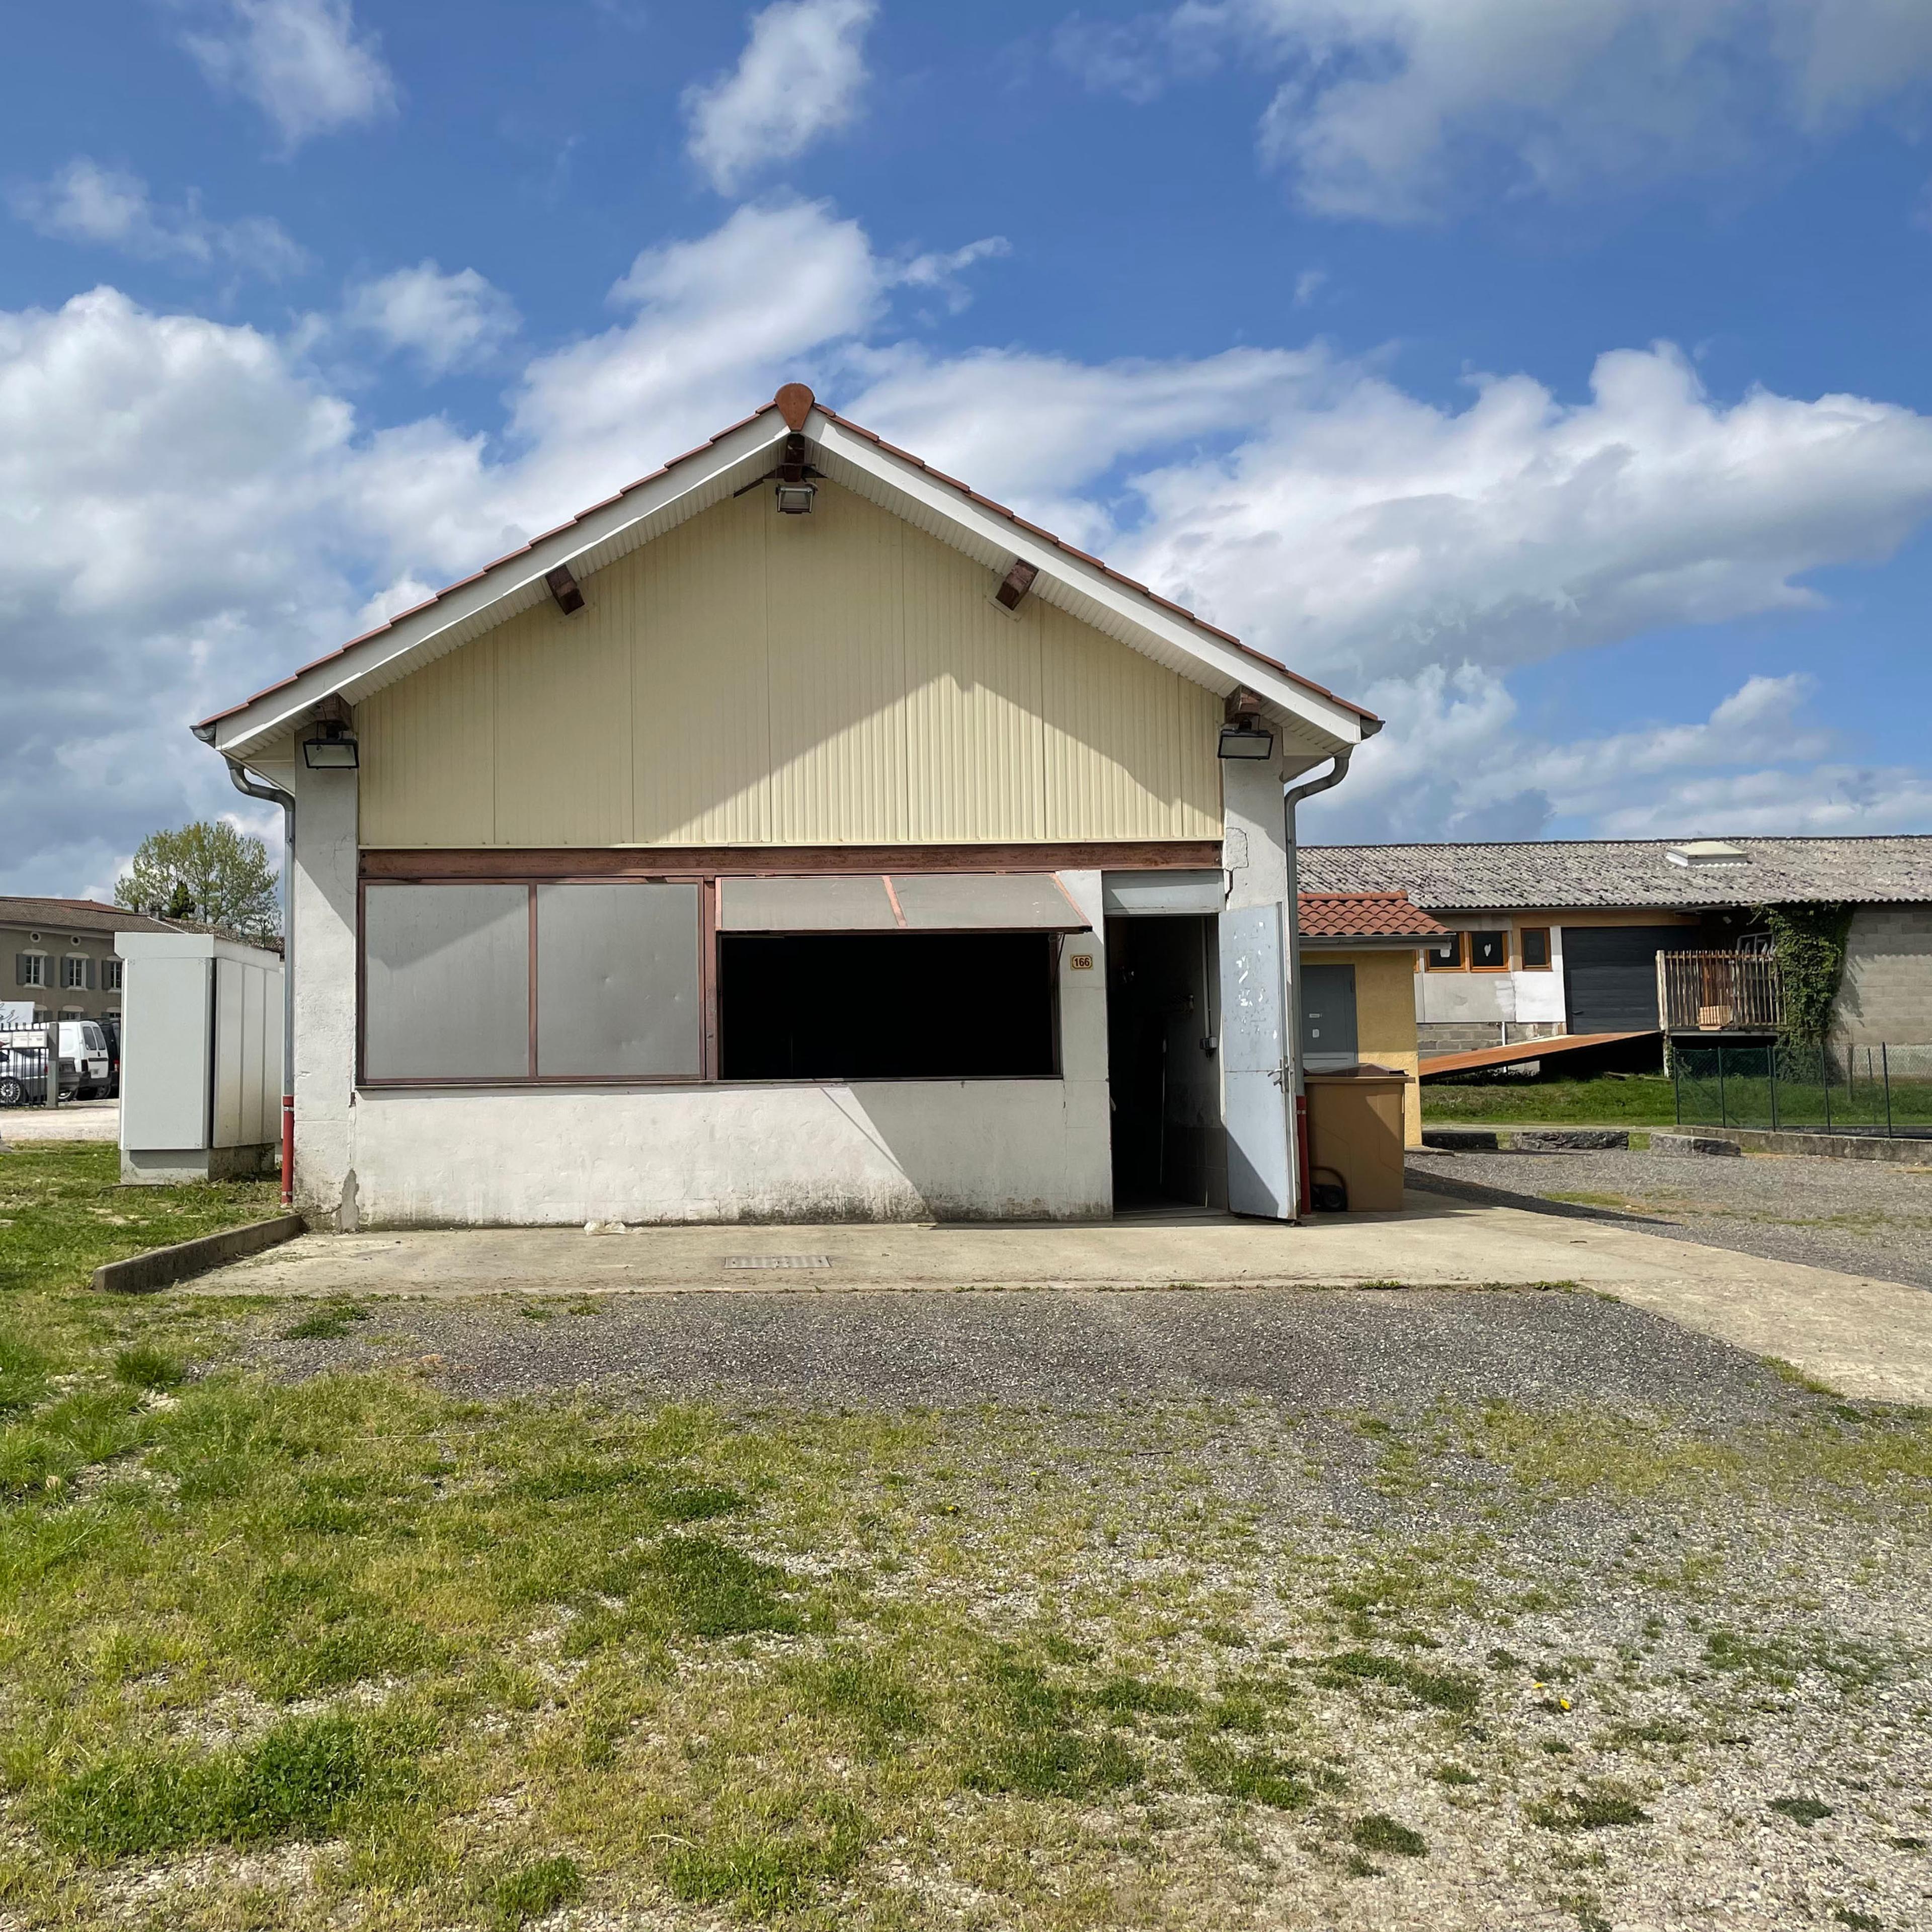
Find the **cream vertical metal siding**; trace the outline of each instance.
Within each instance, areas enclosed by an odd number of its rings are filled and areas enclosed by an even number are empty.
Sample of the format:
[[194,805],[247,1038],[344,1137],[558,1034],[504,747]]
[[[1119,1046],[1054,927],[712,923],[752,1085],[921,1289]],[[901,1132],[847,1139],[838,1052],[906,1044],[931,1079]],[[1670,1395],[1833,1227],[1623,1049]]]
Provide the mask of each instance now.
[[496,838],[495,793],[496,638],[492,635],[439,659],[409,679],[364,700],[355,712],[360,750],[361,837],[371,846],[466,847],[490,844]]
[[516,846],[611,845],[633,842],[632,678],[634,656],[632,580],[624,575],[581,613],[566,618],[551,602],[514,617],[496,633],[496,843]]
[[1042,606],[1030,599],[1010,616],[991,602],[995,580],[972,560],[908,527],[908,567],[904,574],[904,634],[910,688],[908,716],[910,769],[915,776],[910,799],[910,838],[919,842],[1014,842],[1046,838],[1045,732],[1041,720]]
[[[629,598],[634,655],[632,696],[635,842],[648,844],[766,843],[771,838],[771,734],[765,580],[766,542],[774,518],[768,494],[762,489],[680,526],[619,566],[596,574],[587,593],[601,605]],[[606,583],[623,577],[634,588]]]
[[906,742],[907,655],[904,634],[902,522],[855,494],[824,484],[809,516],[778,515],[766,492],[756,492],[768,517],[766,586],[772,728],[773,820],[776,840],[783,843],[904,842],[908,836]]
[[366,701],[357,714],[363,741],[362,838],[374,846],[791,844],[1213,838],[1220,836],[1217,698],[1036,598],[1009,616],[990,601],[994,580],[974,561],[854,494],[823,482],[810,516],[779,517],[766,488],[717,506],[585,580],[586,608],[567,620],[547,603]]
[[[1220,780],[1216,752],[1221,707],[1215,696],[1050,607],[1042,607],[1045,676],[1043,686],[1048,838],[1057,840],[1099,836],[1136,838],[1216,837],[1220,832]],[[1112,828],[1103,835],[1085,829],[1100,824]]]

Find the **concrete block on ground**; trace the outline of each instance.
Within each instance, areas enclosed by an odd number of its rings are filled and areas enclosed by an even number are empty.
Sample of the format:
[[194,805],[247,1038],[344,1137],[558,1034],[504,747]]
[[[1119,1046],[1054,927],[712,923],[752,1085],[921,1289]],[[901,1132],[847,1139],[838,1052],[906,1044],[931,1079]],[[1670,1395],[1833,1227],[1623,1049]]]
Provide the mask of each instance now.
[[1581,1128],[1520,1130],[1510,1134],[1510,1145],[1517,1150],[1533,1152],[1585,1150],[1590,1151],[1628,1150],[1630,1143],[1628,1130]]
[[106,1264],[94,1270],[91,1286],[98,1291],[122,1293],[154,1292],[296,1238],[307,1231],[302,1216],[292,1212]]
[[1695,1135],[1653,1132],[1649,1138],[1652,1152],[1676,1155],[1741,1156],[1742,1150],[1736,1141]]
[[1478,1151],[1496,1151],[1500,1147],[1498,1133],[1492,1129],[1425,1129],[1422,1136],[1424,1147],[1447,1150]]

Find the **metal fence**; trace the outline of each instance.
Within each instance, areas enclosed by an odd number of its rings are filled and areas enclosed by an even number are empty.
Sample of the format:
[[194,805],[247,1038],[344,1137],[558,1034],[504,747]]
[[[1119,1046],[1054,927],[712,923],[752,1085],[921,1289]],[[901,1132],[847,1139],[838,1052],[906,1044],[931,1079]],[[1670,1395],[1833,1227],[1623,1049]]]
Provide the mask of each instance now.
[[1678,1124],[1932,1138],[1932,1045],[1689,1046],[1672,1043],[1672,1068]]
[[0,1107],[42,1104],[46,1097],[48,1053],[45,1047],[9,1046],[0,1043]]

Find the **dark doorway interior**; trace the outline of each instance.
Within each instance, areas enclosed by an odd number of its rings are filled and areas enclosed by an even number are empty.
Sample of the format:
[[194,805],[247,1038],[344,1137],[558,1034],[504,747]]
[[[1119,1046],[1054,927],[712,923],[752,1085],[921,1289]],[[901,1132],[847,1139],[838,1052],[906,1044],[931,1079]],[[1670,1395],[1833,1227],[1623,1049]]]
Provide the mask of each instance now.
[[1051,1077],[1056,1072],[1056,938],[1041,933],[928,934],[889,932],[796,935],[720,934],[718,944],[719,1054],[722,1078],[731,1080]]
[[1226,1142],[1221,1114],[1218,1050],[1218,966],[1216,922],[1204,915],[1110,919],[1106,928],[1113,1176],[1117,1210],[1174,1202],[1224,1208],[1227,1202]]

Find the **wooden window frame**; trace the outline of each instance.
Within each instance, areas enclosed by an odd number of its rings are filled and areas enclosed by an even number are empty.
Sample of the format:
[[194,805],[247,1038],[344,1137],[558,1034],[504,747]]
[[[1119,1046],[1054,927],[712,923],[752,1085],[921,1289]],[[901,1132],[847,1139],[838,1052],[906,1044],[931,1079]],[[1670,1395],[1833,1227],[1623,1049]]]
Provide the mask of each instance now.
[[[23,950],[21,956],[28,976],[21,980],[21,986],[32,990],[58,990],[50,986],[47,969],[50,956],[45,952],[36,950],[30,947]],[[38,977],[32,976],[37,965],[38,970]]]
[[1468,970],[1468,951],[1466,933],[1459,928],[1451,932],[1448,936],[1455,942],[1456,957],[1453,962],[1447,964],[1438,963],[1432,956],[1434,948],[1442,942],[1430,942],[1423,947],[1421,955],[1424,970],[1428,973],[1445,974]]
[[[1467,928],[1463,934],[1462,956],[1466,963],[1466,970],[1472,974],[1495,974],[1508,973],[1512,970],[1512,937],[1510,928]],[[1474,964],[1474,940],[1478,932],[1498,934],[1502,940],[1502,960],[1500,964],[1487,966]]]
[[[1531,972],[1544,972],[1553,970],[1552,928],[1548,926],[1530,926],[1516,928],[1515,954],[1517,970]],[[1528,964],[1523,956],[1522,940],[1530,932],[1540,932],[1544,936],[1545,958],[1540,965]]]

